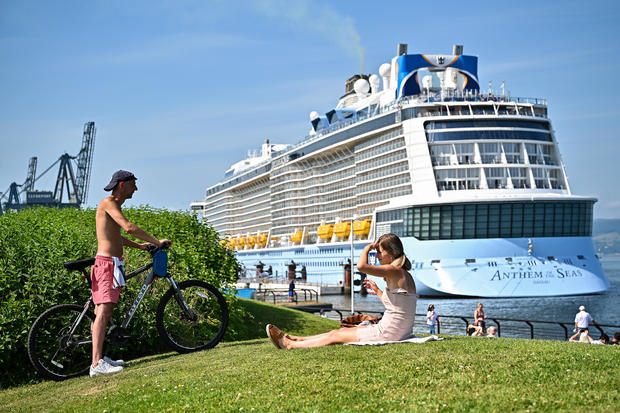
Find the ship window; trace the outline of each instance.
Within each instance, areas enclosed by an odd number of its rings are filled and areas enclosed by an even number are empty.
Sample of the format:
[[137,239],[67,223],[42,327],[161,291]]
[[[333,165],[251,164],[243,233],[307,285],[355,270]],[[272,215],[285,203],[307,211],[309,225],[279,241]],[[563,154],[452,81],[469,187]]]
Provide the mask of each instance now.
[[[377,212],[377,223],[390,222],[391,231],[399,236],[414,237],[420,240],[445,239],[504,238],[557,237],[580,236],[592,236],[592,201],[558,201],[528,202],[475,203],[412,207],[396,210]],[[393,222],[395,217],[401,217],[400,222]]]
[[499,237],[500,215],[500,204],[489,204],[488,221],[488,231],[487,236],[490,238],[495,238]]
[[441,206],[441,211],[440,228],[439,239],[447,239],[451,238],[452,222],[451,206]]
[[512,204],[508,203],[502,203],[501,206],[500,218],[499,222],[500,228],[500,237],[511,237],[511,228]]
[[440,217],[440,206],[434,206],[430,208],[430,230],[429,239],[439,239]]
[[544,130],[550,130],[548,122],[523,121],[519,120],[506,120],[484,119],[479,119],[477,120],[457,120],[435,121],[429,121],[425,123],[425,130],[432,130],[439,129],[460,128],[501,127],[524,128]]
[[[476,209],[476,233],[475,238],[487,238],[487,224],[488,210],[489,204],[478,205]],[[476,205],[472,205],[470,206],[476,207]]]
[[475,238],[475,229],[476,217],[475,213],[476,209],[476,204],[466,204],[464,211],[464,230],[463,232],[464,238]]
[[451,205],[452,213],[452,238],[458,239],[463,238],[464,220],[464,205]]
[[469,131],[443,131],[439,132],[435,131],[426,133],[428,143],[429,142],[434,142],[460,140],[531,140],[547,142],[552,142],[551,135],[547,132],[541,132],[514,130],[473,130]]

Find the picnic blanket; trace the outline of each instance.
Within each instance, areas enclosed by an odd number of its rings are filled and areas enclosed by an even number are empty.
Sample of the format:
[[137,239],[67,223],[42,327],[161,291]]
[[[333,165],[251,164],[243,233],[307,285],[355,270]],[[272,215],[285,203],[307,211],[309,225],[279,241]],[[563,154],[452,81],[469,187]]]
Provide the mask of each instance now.
[[408,338],[398,341],[379,341],[357,342],[353,342],[347,343],[344,345],[375,345],[375,346],[388,344],[399,343],[425,343],[431,341],[439,341],[444,339],[434,335],[424,337],[418,337],[412,336]]

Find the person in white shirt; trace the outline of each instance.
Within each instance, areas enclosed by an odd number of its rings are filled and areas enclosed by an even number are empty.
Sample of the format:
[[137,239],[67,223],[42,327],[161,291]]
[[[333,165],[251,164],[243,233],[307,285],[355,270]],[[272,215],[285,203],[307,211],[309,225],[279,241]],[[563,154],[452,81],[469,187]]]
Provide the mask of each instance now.
[[429,328],[430,334],[434,335],[435,334],[435,322],[439,323],[440,321],[438,316],[434,309],[434,305],[431,303],[428,307],[428,311],[426,317],[426,322]]
[[590,343],[593,344],[600,344],[604,345],[606,344],[610,344],[609,336],[607,334],[603,333],[602,333],[598,340],[594,340]]
[[589,328],[589,323],[591,322],[596,325],[599,325],[595,321],[590,314],[585,311],[585,307],[583,305],[579,307],[579,313],[576,314],[575,321],[575,331],[580,332]]

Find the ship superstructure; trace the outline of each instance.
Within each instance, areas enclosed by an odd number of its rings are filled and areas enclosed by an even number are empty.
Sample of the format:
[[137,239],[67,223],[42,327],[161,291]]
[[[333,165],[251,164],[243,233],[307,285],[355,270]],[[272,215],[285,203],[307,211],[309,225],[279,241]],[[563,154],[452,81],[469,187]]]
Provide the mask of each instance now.
[[222,181],[207,189],[205,200],[192,203],[192,209],[203,216],[237,252],[238,258],[249,268],[263,263],[283,275],[290,265],[304,266],[309,281],[327,283],[342,280],[342,267],[354,248],[356,258],[369,240],[389,231],[400,236],[413,263],[418,293],[429,295],[515,296],[583,294],[606,290],[609,285],[593,249],[591,237],[593,205],[596,199],[572,195],[544,99],[511,97],[502,84],[501,92],[481,91],[477,73],[477,57],[462,54],[462,46],[456,46],[450,55],[407,54],[406,45],[399,45],[397,56],[379,68],[379,75],[356,75],[349,79],[336,107],[322,115],[317,112],[310,113],[311,133],[295,145],[275,145],[265,142],[260,152],[230,167]]

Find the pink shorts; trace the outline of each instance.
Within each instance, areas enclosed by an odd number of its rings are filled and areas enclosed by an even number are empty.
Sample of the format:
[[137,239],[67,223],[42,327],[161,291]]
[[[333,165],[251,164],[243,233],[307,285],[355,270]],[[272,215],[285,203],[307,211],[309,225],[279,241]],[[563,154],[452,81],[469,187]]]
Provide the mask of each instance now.
[[122,288],[113,289],[114,271],[114,260],[110,257],[96,255],[94,264],[91,268],[92,292],[93,300],[95,304],[110,303],[117,303]]

